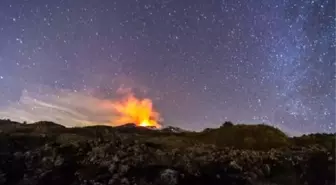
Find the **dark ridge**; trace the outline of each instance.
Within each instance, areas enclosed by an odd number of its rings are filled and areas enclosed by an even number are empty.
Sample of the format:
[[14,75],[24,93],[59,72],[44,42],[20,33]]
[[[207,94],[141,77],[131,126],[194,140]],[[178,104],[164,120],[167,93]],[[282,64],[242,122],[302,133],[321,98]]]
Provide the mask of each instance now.
[[9,119],[0,119],[0,125],[2,126],[6,125],[21,124],[20,122],[12,121]]
[[43,127],[56,128],[66,128],[65,126],[58,124],[55,123],[50,121],[38,121],[40,122],[36,122],[31,124],[27,124],[27,126]]

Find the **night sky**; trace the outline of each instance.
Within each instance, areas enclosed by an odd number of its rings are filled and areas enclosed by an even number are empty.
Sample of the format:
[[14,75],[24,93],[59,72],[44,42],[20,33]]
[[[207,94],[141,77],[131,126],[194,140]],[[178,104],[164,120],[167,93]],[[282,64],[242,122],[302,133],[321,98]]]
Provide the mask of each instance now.
[[217,127],[225,121],[250,124],[263,123],[275,125],[287,133],[296,134],[311,132],[335,132],[335,0],[260,0],[133,0],[1,0],[0,9],[0,117],[29,122],[41,120],[50,120],[70,126],[91,123],[99,123],[108,120],[112,112],[101,106],[101,102],[116,98],[116,90],[121,87],[131,89],[139,97],[148,97],[152,99],[156,110],[162,114],[164,125],[170,125],[188,129],[199,130],[208,127]]

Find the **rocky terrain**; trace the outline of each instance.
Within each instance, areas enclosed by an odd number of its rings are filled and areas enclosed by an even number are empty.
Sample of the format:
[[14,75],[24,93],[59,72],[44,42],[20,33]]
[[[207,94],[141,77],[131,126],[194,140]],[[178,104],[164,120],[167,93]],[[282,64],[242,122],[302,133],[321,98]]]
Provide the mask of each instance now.
[[0,184],[41,185],[147,185],[232,185],[248,184],[255,185],[324,185],[335,184],[335,134],[315,134],[298,137],[289,137],[277,129],[264,125],[233,125],[227,121],[222,127],[215,129],[206,129],[201,132],[189,132],[178,128],[170,127],[160,130],[138,127],[131,124],[119,127],[96,126],[80,128],[66,128],[61,125],[49,122],[40,122],[32,124],[24,124],[13,122],[9,120],[0,120]]

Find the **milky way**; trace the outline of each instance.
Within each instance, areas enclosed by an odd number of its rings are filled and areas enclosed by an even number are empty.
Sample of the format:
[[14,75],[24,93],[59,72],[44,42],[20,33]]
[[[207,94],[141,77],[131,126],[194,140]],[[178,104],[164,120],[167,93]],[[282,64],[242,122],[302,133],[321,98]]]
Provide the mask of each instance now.
[[97,124],[105,123],[111,115],[110,111],[99,107],[100,102],[115,98],[117,89],[121,87],[131,88],[137,96],[151,98],[156,108],[164,118],[164,125],[170,125],[197,130],[207,127],[216,127],[228,120],[238,123],[265,123],[274,125],[291,134],[314,132],[335,132],[335,1],[329,0],[310,1],[268,0],[261,1],[213,0],[122,0],[100,1],[79,0],[69,1],[57,0],[53,1],[37,0],[25,1],[21,0],[2,0],[0,7],[0,117],[23,121],[52,120],[66,125]]

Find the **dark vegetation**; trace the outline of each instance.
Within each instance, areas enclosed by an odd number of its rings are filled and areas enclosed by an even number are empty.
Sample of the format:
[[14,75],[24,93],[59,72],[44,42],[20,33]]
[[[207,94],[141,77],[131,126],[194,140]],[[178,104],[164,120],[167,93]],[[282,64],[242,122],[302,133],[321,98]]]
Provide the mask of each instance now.
[[311,134],[298,137],[289,137],[278,129],[265,125],[235,125],[230,122],[225,122],[220,128],[206,129],[201,132],[192,132],[173,127],[169,127],[159,130],[150,129],[129,124],[118,127],[100,126],[94,126],[79,128],[69,128],[50,122],[39,122],[32,124],[23,124],[7,120],[0,120],[0,184],[40,185],[69,184],[73,185],[82,184],[93,185],[107,184],[111,185],[118,184],[147,185],[151,184],[170,185],[184,184],[201,185],[233,184],[282,185],[306,184],[311,185],[335,184],[335,134]]

